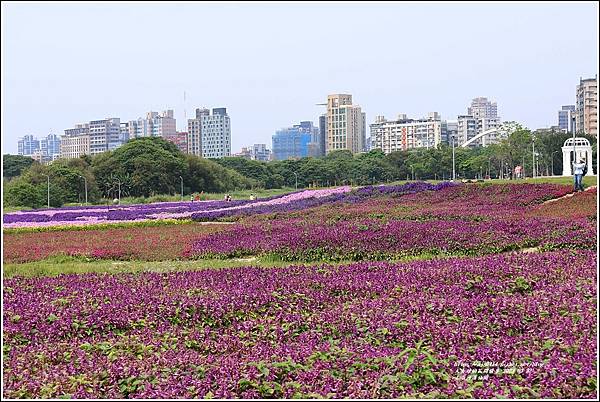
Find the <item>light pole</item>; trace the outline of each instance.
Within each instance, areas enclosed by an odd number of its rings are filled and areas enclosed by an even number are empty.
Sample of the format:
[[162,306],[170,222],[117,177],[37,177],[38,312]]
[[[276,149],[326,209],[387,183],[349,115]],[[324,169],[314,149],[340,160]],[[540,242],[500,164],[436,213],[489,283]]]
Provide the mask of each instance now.
[[293,172],[293,173],[295,176],[295,188],[297,191],[298,185],[298,176],[296,172]]
[[535,158],[536,154],[535,153],[535,143],[533,137],[532,139],[532,178],[535,178],[536,176],[536,162]]
[[181,183],[181,201],[185,200],[184,199],[183,188],[183,180],[182,176],[179,176]]
[[88,200],[87,181],[87,180],[84,176],[80,175],[78,176],[82,178],[83,178],[84,182],[85,196],[85,203],[87,206]]
[[119,187],[121,187],[121,183],[120,179],[117,179],[118,187],[118,204],[120,205],[121,188]]
[[47,177],[47,207],[50,208],[50,195],[49,186],[50,184],[49,179],[49,175],[43,174],[42,175]]
[[455,137],[456,136],[452,135],[452,181],[454,181],[456,177],[455,172]]
[[[576,132],[575,128],[575,124],[573,124],[573,156],[572,165],[573,176],[574,184],[575,182],[575,169],[573,165],[576,163],[576,157],[575,138]],[[572,116],[572,119],[575,120],[575,118],[576,117]]]

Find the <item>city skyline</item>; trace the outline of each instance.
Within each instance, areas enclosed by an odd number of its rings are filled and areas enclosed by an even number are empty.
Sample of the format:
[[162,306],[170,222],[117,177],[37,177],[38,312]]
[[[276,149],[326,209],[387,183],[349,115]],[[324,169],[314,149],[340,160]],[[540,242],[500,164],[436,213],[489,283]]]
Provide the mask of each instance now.
[[[446,120],[464,114],[472,98],[484,96],[500,104],[503,120],[516,120],[532,129],[556,125],[556,111],[563,105],[574,104],[578,79],[597,75],[597,5],[592,3],[527,5],[507,4],[376,4],[348,4],[342,9],[333,5],[187,4],[174,5],[80,4],[2,4],[3,32],[3,120],[3,153],[17,153],[17,138],[30,134],[40,137],[53,133],[61,135],[76,123],[119,116],[125,122],[142,116],[149,110],[174,110],[178,131],[187,131],[182,95],[186,92],[185,116],[192,119],[196,107],[225,106],[232,117],[231,131],[233,152],[252,143],[269,143],[273,132],[295,121],[310,120],[316,124],[326,108],[316,105],[333,93],[349,93],[367,115],[367,126],[379,115],[394,116],[400,113],[419,117],[434,109]],[[316,27],[335,17],[348,22],[350,41],[340,41],[338,47],[351,55],[344,64],[320,51],[326,39],[319,29],[296,32],[286,29],[290,18],[309,19]],[[82,28],[91,14],[120,28],[114,31],[91,32]],[[162,54],[154,64],[123,63],[131,51]],[[113,63],[75,63],[77,55],[85,56],[101,48]],[[194,38],[209,45],[210,64],[190,53],[195,46]],[[289,63],[284,61],[305,54],[314,63]],[[245,36],[236,35],[218,24],[234,24]],[[159,33],[152,30],[153,23],[165,19],[165,26]],[[437,34],[426,33],[423,24],[437,25]],[[197,15],[208,16],[200,28],[193,23]],[[401,17],[402,30],[389,26]],[[142,14],[143,27],[130,20]],[[486,48],[487,59],[476,56]],[[405,33],[420,32],[416,38]],[[135,32],[120,27],[133,26]],[[567,33],[577,32],[577,40]],[[164,56],[159,50],[170,49]]]

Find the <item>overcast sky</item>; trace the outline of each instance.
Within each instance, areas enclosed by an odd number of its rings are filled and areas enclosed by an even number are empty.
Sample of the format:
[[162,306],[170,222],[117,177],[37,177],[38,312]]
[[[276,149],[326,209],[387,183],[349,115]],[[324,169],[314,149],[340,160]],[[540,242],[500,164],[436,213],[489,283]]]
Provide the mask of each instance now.
[[178,129],[185,130],[184,105],[189,118],[197,107],[227,107],[232,127],[232,153],[256,142],[271,145],[271,137],[277,129],[309,119],[317,123],[328,93],[350,93],[367,114],[367,123],[373,122],[376,115],[419,117],[436,110],[447,120],[465,113],[472,97],[485,96],[498,102],[498,110],[502,120],[516,120],[533,129],[557,124],[557,112],[563,104],[573,104],[579,78],[593,77],[597,72],[598,48],[598,7],[597,3],[529,4],[396,4],[392,3],[272,4],[133,3],[125,4],[24,4],[3,2],[2,7],[2,153],[17,153],[17,138],[29,133],[41,137],[51,132],[59,134],[76,123],[108,117],[120,117],[122,121],[134,120],[149,111],[174,110]]

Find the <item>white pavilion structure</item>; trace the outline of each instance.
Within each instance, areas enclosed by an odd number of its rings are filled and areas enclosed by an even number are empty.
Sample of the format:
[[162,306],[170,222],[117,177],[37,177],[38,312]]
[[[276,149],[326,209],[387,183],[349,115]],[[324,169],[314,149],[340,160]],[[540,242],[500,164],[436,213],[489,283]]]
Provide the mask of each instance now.
[[587,164],[588,168],[587,175],[593,175],[593,171],[592,148],[589,141],[585,138],[580,137],[570,138],[565,141],[562,148],[563,158],[563,167],[562,176],[572,176],[573,151],[575,150],[575,161],[584,160]]

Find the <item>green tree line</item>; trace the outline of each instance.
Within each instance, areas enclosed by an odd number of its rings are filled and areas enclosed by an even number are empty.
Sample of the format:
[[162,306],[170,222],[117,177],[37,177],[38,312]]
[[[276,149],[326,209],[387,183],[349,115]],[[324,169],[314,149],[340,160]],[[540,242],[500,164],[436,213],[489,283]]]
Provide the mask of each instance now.
[[[183,154],[170,142],[155,137],[134,139],[114,150],[91,157],[85,156],[75,159],[60,159],[48,165],[42,165],[27,157],[4,155],[3,163],[4,181],[4,205],[15,206],[42,207],[47,203],[47,176],[50,177],[50,205],[54,206],[84,202],[84,186],[87,182],[88,201],[95,203],[120,196],[145,197],[167,194],[179,194],[182,180],[185,194],[197,192],[226,192],[241,189],[324,186],[349,184],[362,185],[402,180],[449,180],[452,176],[452,148],[446,145],[435,148],[425,148],[395,152],[385,155],[380,149],[354,155],[348,151],[337,151],[320,158],[311,157],[294,160],[263,162],[236,157],[217,159],[204,159],[196,156]],[[570,135],[561,132],[541,131],[533,133],[527,129],[519,127],[506,138],[488,147],[455,148],[456,178],[511,178],[515,166],[523,165],[526,176],[531,176],[533,163],[533,144],[535,144],[537,175],[560,175],[562,171],[562,145]],[[596,161],[596,138],[584,135],[593,145],[593,157]]]

